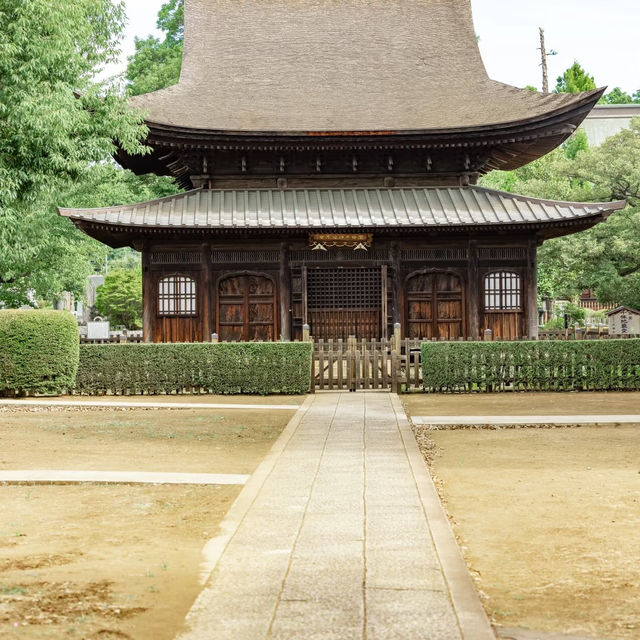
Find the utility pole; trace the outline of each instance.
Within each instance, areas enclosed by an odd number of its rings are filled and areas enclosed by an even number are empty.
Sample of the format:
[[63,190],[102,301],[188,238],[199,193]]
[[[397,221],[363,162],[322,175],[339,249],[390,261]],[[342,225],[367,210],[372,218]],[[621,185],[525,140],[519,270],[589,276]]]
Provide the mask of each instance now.
[[544,93],[549,93],[548,75],[547,56],[545,44],[544,30],[541,26],[539,29],[540,35],[540,48],[542,59],[542,66],[543,80],[542,89]]
[[540,37],[540,46],[539,50],[541,51],[543,80],[542,89],[544,93],[549,93],[548,70],[547,60],[548,56],[552,56],[557,55],[557,51],[553,50],[546,52],[544,30],[541,26],[539,29]]

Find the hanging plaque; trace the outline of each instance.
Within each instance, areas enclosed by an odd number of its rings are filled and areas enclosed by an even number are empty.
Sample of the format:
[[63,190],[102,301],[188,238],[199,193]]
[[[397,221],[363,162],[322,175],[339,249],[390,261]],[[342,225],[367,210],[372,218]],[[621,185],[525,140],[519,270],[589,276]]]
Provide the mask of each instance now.
[[362,250],[366,251],[372,246],[373,238],[373,234],[351,233],[345,234],[310,234],[309,239],[309,244],[313,250],[325,251],[331,248],[337,247],[342,248],[352,248],[355,250]]

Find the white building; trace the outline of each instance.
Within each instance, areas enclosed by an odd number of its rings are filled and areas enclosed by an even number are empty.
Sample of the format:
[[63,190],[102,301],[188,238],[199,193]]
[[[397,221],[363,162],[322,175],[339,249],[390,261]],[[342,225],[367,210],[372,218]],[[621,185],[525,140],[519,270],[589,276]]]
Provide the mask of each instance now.
[[604,142],[607,138],[630,126],[632,117],[640,117],[640,104],[620,104],[618,105],[597,105],[586,118],[581,126],[586,132],[590,146],[598,146]]

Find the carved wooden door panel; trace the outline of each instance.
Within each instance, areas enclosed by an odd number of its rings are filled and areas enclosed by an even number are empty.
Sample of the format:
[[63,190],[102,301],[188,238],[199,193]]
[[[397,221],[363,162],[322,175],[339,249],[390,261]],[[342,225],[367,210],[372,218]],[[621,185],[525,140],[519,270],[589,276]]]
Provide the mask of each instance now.
[[218,286],[218,308],[217,319],[219,339],[226,342],[255,341],[272,341],[276,338],[275,315],[276,301],[275,297],[276,291],[274,283],[267,277],[249,274],[233,276],[221,280]]
[[416,274],[408,279],[406,287],[407,311],[407,326],[406,333],[408,338],[442,338],[454,340],[464,336],[464,290],[461,278],[453,273],[437,272]]

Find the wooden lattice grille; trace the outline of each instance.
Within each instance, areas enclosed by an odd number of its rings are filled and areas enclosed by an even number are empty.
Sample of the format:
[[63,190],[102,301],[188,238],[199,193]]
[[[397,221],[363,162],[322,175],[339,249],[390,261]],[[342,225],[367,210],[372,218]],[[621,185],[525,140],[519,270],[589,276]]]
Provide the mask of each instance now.
[[221,250],[214,250],[211,255],[214,263],[234,263],[238,264],[245,263],[267,263],[278,262],[280,258],[280,252],[277,250],[262,250],[258,251],[250,250],[235,250],[231,251]]
[[307,276],[308,319],[313,337],[320,339],[346,338],[353,335],[359,338],[371,339],[380,337],[382,324],[382,273],[380,268],[344,268],[324,269],[308,269]]
[[527,258],[527,247],[482,247],[478,249],[479,258],[482,260],[522,260]]
[[360,250],[356,251],[352,249],[332,249],[327,251],[307,249],[296,249],[291,251],[291,262],[362,262],[383,261],[388,260],[389,256],[388,251],[381,249],[370,249],[366,251]]
[[459,248],[436,248],[414,249],[409,249],[401,251],[401,258],[405,261],[428,261],[437,262],[466,261],[468,258],[468,250],[464,247]]
[[151,260],[153,264],[200,264],[202,260],[202,254],[199,252],[185,250],[183,251],[177,251],[167,252],[161,251],[152,253]]
[[484,283],[485,310],[490,311],[522,311],[522,305],[521,278],[518,273],[501,271],[491,273],[485,276]]
[[320,269],[308,271],[308,305],[310,309],[350,309],[379,308],[381,304],[381,273],[379,269],[348,268],[344,269]]
[[194,279],[186,276],[175,275],[162,278],[158,284],[158,315],[163,316],[195,316],[197,311],[196,302],[196,283]]

